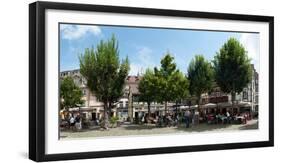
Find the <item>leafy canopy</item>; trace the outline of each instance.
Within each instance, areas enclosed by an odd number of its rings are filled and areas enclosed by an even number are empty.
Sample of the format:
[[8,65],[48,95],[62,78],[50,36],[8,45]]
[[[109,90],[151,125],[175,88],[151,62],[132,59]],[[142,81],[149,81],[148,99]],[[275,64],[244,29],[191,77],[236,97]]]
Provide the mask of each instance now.
[[167,53],[161,61],[161,65],[160,69],[159,69],[155,67],[154,69],[155,75],[157,78],[157,100],[160,102],[165,102],[174,100],[172,87],[174,81],[172,77],[173,77],[173,75],[176,71],[176,64],[174,61],[174,57],[172,57],[170,53]]
[[191,61],[188,68],[188,78],[190,81],[190,93],[195,96],[200,97],[202,93],[208,92],[212,87],[213,79],[213,75],[214,75],[212,67],[210,63],[205,59],[203,55],[196,55]]
[[128,57],[120,62],[119,57],[118,43],[113,34],[110,40],[104,41],[100,41],[96,48],[86,49],[85,50],[84,54],[79,57],[80,63],[80,70],[81,74],[85,77],[87,81],[87,85],[92,92],[96,95],[98,99],[102,100],[107,106],[107,102],[111,102],[117,101],[119,97],[123,95],[125,79],[128,74],[129,70],[129,62]]
[[251,81],[252,73],[252,68],[250,62],[250,60],[247,55],[247,51],[245,49],[242,44],[240,44],[238,40],[234,38],[230,38],[221,48],[215,57],[213,63],[214,63],[215,77],[217,83],[224,92],[229,93],[239,92],[243,91],[243,88],[247,86],[247,84]]
[[157,84],[156,82],[157,90],[156,88],[157,98],[156,96],[157,101],[163,102],[178,100],[185,98],[189,93],[188,91],[189,83],[187,79],[176,67],[176,63],[174,61],[174,57],[168,52],[163,58],[161,61],[161,65],[160,69],[155,68],[154,71],[155,71],[155,75],[157,79]]
[[185,75],[178,70],[173,74],[172,78],[173,82],[173,84],[171,88],[173,93],[174,100],[176,101],[176,102],[186,98],[189,96],[189,83],[190,85],[189,81]]
[[142,101],[149,103],[153,102],[156,98],[157,93],[157,79],[152,69],[146,69],[145,73],[141,79],[138,86],[139,94],[140,92],[139,100]]
[[73,108],[71,107],[76,107],[83,104],[84,102],[82,99],[83,94],[82,93],[81,89],[75,84],[74,80],[70,77],[66,77],[62,79],[60,85],[60,89],[61,105],[61,109],[65,108],[66,109]]

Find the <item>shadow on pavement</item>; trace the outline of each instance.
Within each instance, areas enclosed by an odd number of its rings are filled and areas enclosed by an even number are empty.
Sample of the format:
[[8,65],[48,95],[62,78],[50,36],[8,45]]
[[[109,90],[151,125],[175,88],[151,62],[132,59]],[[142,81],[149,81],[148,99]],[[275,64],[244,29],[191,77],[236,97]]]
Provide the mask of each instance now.
[[256,123],[248,125],[246,125],[239,127],[239,130],[245,130],[254,129],[258,129],[258,122],[256,122]]
[[178,130],[190,132],[202,132],[215,130],[220,129],[228,128],[228,127],[232,125],[229,124],[201,124],[197,126],[191,126],[188,128],[187,128],[183,125],[182,125],[175,129]]
[[157,126],[150,124],[152,125],[133,125],[123,126],[124,129],[129,130],[143,130],[152,129],[161,128],[159,127],[155,127]]

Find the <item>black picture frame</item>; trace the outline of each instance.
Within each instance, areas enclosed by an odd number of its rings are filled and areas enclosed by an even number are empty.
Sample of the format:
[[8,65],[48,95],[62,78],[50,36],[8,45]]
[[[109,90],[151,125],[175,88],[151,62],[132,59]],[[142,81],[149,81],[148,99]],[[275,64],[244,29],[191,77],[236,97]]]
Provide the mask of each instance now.
[[[155,154],[172,153],[198,151],[217,150],[242,148],[265,147],[274,146],[274,62],[274,18],[270,16],[244,15],[236,14],[215,13],[205,12],[184,11],[160,9],[111,6],[80,4],[67,3],[45,2],[35,2],[29,5],[29,159],[36,161],[51,161],[60,160],[83,159],[91,158],[112,157]],[[45,151],[45,81],[45,12],[48,9],[78,11],[87,11],[132,14],[169,16],[178,17],[205,18],[210,19],[237,20],[245,21],[266,22],[270,23],[269,24],[269,87],[268,85],[269,93],[269,140],[260,142],[232,143],[227,144],[205,145],[170,147],[164,147],[144,149],[123,150],[91,152],[59,154],[46,154]]]

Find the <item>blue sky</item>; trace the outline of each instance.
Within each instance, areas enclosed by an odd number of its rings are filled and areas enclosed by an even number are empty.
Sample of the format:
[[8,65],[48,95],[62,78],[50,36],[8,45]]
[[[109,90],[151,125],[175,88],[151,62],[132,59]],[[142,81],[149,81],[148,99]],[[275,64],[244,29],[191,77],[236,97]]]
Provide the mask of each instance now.
[[245,33],[207,31],[189,30],[171,29],[149,28],[123,27],[111,26],[80,25],[61,24],[60,27],[60,71],[70,70],[79,68],[79,62],[78,58],[79,54],[83,53],[85,48],[96,47],[96,46],[100,40],[107,40],[114,34],[118,40],[119,46],[120,58],[129,57],[130,65],[130,75],[136,75],[145,71],[146,68],[152,68],[156,66],[159,67],[161,58],[169,51],[174,56],[177,67],[179,69],[186,74],[188,65],[192,58],[197,54],[203,54],[208,60],[212,60],[214,56],[223,44],[231,37],[237,38],[244,46],[248,52],[249,57],[252,58],[252,63],[254,63],[257,70],[259,73],[259,34]]

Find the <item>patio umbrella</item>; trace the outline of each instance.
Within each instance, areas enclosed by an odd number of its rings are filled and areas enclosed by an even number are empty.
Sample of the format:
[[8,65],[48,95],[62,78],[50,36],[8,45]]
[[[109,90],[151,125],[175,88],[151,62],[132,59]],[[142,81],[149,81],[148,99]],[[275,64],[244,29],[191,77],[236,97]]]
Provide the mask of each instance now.
[[232,106],[232,102],[225,102],[217,104],[221,107],[231,107]]
[[198,105],[194,105],[190,106],[190,109],[193,109],[198,108]]
[[73,107],[75,108],[69,108],[69,111],[79,111],[79,108],[77,107]]
[[213,108],[217,107],[217,105],[213,103],[208,103],[204,105],[201,107],[205,109],[211,108]]
[[188,106],[183,106],[185,105],[178,107],[181,109],[188,109],[190,107]]
[[246,107],[250,107],[251,105],[251,103],[249,102],[240,101],[238,104],[240,106]]

